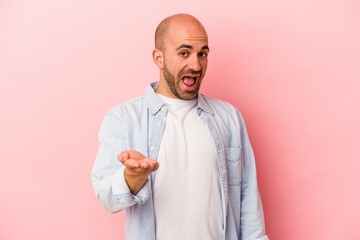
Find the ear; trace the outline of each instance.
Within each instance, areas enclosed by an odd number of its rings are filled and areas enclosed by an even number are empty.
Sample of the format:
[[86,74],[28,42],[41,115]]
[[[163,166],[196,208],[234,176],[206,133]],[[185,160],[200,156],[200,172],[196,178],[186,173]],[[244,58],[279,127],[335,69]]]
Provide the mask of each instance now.
[[152,53],[153,60],[155,64],[156,64],[159,69],[163,69],[164,63],[164,61],[163,52],[156,48],[155,48]]

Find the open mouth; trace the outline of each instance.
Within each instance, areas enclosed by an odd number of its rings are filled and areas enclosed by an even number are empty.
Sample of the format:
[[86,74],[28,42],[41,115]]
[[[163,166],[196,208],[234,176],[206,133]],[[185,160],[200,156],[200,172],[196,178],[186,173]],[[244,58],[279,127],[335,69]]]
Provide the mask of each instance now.
[[189,87],[193,86],[193,84],[194,86],[198,78],[197,76],[193,77],[194,76],[185,76],[181,78],[183,79],[182,80],[185,85]]

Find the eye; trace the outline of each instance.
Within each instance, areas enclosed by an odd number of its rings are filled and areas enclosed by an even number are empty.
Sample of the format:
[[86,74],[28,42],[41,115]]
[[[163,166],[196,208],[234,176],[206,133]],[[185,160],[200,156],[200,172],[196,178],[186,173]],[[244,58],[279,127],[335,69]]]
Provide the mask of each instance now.
[[199,53],[199,57],[203,58],[207,57],[208,54],[204,52],[200,52],[202,53]]
[[189,56],[188,55],[188,53],[184,51],[183,51],[178,54],[183,57]]

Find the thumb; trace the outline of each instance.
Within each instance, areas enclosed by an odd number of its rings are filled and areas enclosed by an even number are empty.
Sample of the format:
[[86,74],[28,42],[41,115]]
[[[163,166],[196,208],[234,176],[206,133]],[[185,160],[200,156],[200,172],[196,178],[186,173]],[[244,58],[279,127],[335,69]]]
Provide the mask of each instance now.
[[119,161],[123,162],[129,159],[129,153],[125,151],[123,152],[121,152],[118,156]]
[[123,152],[122,156],[124,160],[127,160],[129,157],[129,153],[127,152]]

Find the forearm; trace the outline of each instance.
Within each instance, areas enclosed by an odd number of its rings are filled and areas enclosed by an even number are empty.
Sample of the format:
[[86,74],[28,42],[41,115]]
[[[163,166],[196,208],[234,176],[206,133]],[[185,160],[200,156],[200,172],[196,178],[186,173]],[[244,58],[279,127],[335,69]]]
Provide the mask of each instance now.
[[120,169],[113,174],[105,176],[98,173],[98,171],[93,171],[92,177],[93,179],[93,184],[95,192],[99,200],[106,209],[111,212],[115,213],[124,209],[132,206],[138,203],[144,203],[147,199],[149,195],[149,182],[145,181],[145,185],[141,189],[135,196],[131,193],[129,188],[124,177],[124,168]]
[[136,195],[144,185],[147,179],[149,174],[137,174],[132,172],[127,169],[125,169],[124,174],[125,179],[130,191],[133,195]]

